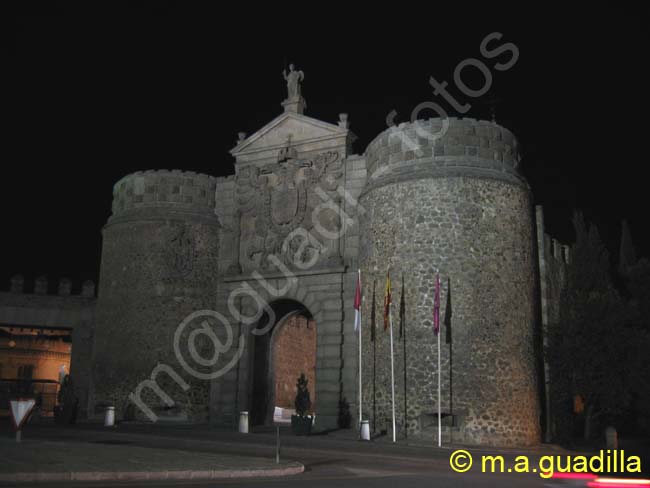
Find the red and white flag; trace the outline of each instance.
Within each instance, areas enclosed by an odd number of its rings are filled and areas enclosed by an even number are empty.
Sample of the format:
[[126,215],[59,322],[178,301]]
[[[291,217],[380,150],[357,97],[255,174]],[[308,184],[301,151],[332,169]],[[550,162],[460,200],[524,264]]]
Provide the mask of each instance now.
[[361,292],[360,271],[357,277],[357,281],[355,295],[354,303],[355,315],[354,332],[358,331],[361,323]]

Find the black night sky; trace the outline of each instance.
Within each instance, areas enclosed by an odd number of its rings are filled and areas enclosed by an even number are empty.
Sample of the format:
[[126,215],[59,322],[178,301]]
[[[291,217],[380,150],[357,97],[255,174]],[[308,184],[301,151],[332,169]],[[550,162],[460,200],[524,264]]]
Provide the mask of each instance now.
[[[581,207],[588,219],[598,224],[607,245],[616,253],[621,219],[628,219],[638,252],[650,255],[650,235],[647,231],[647,155],[642,149],[647,144],[650,115],[649,25],[647,11],[594,5],[572,10],[567,2],[535,11],[493,7],[480,13],[470,4],[452,12],[436,2],[428,6],[406,3],[400,15],[396,4],[363,4],[367,12],[357,16],[348,5],[304,3],[300,8],[273,2],[274,15],[249,2],[241,13],[212,2],[204,9],[178,2],[134,1],[127,5],[110,3],[92,7],[59,2],[25,3],[3,17],[3,89],[2,172],[3,259],[0,289],[7,289],[10,275],[22,272],[29,282],[42,273],[51,278],[98,279],[102,228],[110,213],[112,184],[125,174],[142,169],[182,168],[221,176],[235,171],[228,150],[234,146],[239,130],[251,134],[280,113],[286,87],[281,72],[290,61],[307,74],[302,89],[308,105],[306,115],[335,123],[340,112],[348,112],[352,130],[360,137],[354,151],[361,154],[370,140],[386,128],[386,115],[395,108],[398,122],[407,120],[417,103],[433,100],[452,112],[441,96],[434,97],[429,77],[450,82],[448,89],[459,101],[472,103],[471,117],[488,118],[488,100],[498,98],[497,121],[515,132],[523,145],[522,169],[532,185],[535,202],[545,205],[548,230],[562,241],[571,241],[571,209]],[[494,79],[489,93],[470,100],[452,85],[455,65],[467,58],[484,60]],[[508,60],[508,56],[486,61],[478,50],[483,38],[495,30],[517,46],[521,57],[512,69],[502,72],[492,69],[495,62]],[[480,88],[483,78],[470,68],[462,73],[467,85]]]

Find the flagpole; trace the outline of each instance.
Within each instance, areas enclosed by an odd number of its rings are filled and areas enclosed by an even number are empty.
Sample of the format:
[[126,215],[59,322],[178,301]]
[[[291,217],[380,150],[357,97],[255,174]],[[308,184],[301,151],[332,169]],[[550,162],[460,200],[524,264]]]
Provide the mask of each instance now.
[[441,365],[440,342],[439,313],[439,294],[440,286],[439,281],[440,281],[438,268],[436,271],[436,290],[438,302],[438,309],[437,311],[438,317],[437,346],[438,380],[437,384],[438,394],[437,408],[438,412],[438,447],[441,447]]
[[438,331],[437,338],[437,345],[438,367],[438,447],[441,447],[441,368],[440,345],[440,331]]
[[[407,399],[408,388],[407,377],[407,359],[406,336],[406,323],[405,312],[404,315],[401,319],[404,322],[402,331],[403,333],[403,350],[404,372],[404,428],[405,438],[409,437],[408,436],[408,422]],[[401,298],[403,304],[404,302],[404,286],[402,286],[402,296]],[[400,306],[400,312],[402,315],[402,311]]]
[[370,338],[373,348],[372,354],[373,358],[372,381],[372,416],[373,422],[371,431],[376,432],[376,345],[377,341],[376,332],[376,281],[373,280],[372,298],[370,316]]
[[406,337],[406,326],[405,297],[404,276],[402,273],[402,283],[399,309],[400,321],[400,340],[402,340],[403,348],[403,365],[404,387],[404,436],[406,440],[408,437],[408,423],[407,400],[408,385],[407,380],[407,360]]
[[389,301],[388,305],[389,309],[390,340],[391,364],[391,382],[392,404],[392,419],[393,441],[395,444],[396,440],[396,427],[395,404],[395,391],[394,368],[394,362],[393,339],[393,333],[392,310],[392,305]]
[[[361,435],[362,415],[362,339],[361,326],[362,320],[361,303],[359,307],[358,343],[359,347],[359,432]],[[358,268],[358,276],[359,288],[361,291],[361,272]]]

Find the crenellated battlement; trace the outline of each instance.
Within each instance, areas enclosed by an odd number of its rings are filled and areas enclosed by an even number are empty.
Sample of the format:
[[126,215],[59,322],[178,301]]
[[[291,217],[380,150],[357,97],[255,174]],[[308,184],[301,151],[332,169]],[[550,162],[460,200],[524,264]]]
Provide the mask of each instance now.
[[[40,276],[35,279],[31,292],[25,290],[25,280],[23,275],[18,274],[13,276],[10,281],[10,293],[14,294],[29,295],[38,295],[43,296],[48,295],[49,285],[49,280],[44,276]],[[91,280],[87,280],[82,283],[80,293],[76,294],[72,294],[72,281],[65,277],[61,277],[58,282],[56,295],[61,296],[75,296],[87,298],[95,298],[96,284]]]
[[[247,137],[242,132],[232,153],[237,174],[216,177],[191,171],[161,169],[131,172],[113,186],[112,214],[102,230],[101,291],[95,300],[95,283],[85,282],[80,290],[67,277],[59,280],[12,278],[10,291],[0,291],[0,325],[67,332],[73,340],[71,370],[80,398],[80,412],[98,412],[102,404],[115,405],[118,417],[155,420],[150,414],[172,419],[226,426],[238,421],[241,411],[249,411],[253,423],[269,418],[276,404],[271,395],[285,384],[279,374],[269,375],[269,358],[294,357],[298,350],[305,361],[291,367],[314,370],[312,386],[318,404],[315,430],[326,431],[336,427],[342,399],[348,398],[352,415],[363,413],[379,429],[430,440],[438,412],[453,423],[454,442],[466,445],[533,446],[540,441],[538,318],[542,320],[542,339],[550,324],[559,323],[561,302],[571,270],[572,249],[545,232],[542,206],[531,212],[534,200],[526,179],[520,172],[521,149],[513,132],[492,121],[458,117],[438,118],[401,123],[377,134],[361,156],[351,152],[352,135],[346,113],[335,124],[306,116],[300,86],[303,75],[292,68],[283,113]],[[398,354],[413,359],[402,367],[398,384],[408,408],[393,410],[388,381],[359,382],[360,377],[390,378],[390,363],[371,359],[390,356],[389,340],[372,341],[368,319],[382,309],[372,294],[381,294],[388,271],[402,297],[405,339]],[[290,350],[276,340],[286,329],[286,318],[300,314],[311,317],[319,339],[308,348],[297,338]],[[212,345],[225,344],[226,335],[238,343],[219,360],[222,373],[216,376],[201,359]],[[446,347],[439,347],[432,332],[436,298],[440,299]],[[357,331],[353,313],[358,283],[362,279],[360,311],[366,320]],[[164,398],[141,385],[149,378],[168,394],[175,407],[170,411]],[[159,366],[168,364],[189,388],[178,388],[180,379],[158,374]],[[373,409],[361,409],[357,398],[378,397]],[[215,333],[194,343],[208,324]],[[188,343],[191,355],[174,346]],[[270,331],[266,337],[249,332]]]
[[[536,366],[530,351],[533,343],[536,300],[534,281],[535,265],[531,247],[533,228],[529,187],[517,168],[520,158],[516,139],[510,131],[493,122],[459,118],[437,119],[401,124],[386,130],[371,142],[365,153],[369,176],[358,203],[366,211],[359,219],[359,266],[366,281],[382,282],[386,268],[404,279],[406,290],[411,290],[409,323],[431,326],[435,277],[438,271],[447,292],[454,309],[453,324],[448,329],[454,336],[454,374],[464,379],[453,388],[454,420],[458,428],[455,440],[466,443],[501,445],[532,445],[539,439],[538,408],[535,386]],[[410,419],[408,428],[414,434],[427,433],[436,384],[425,376],[420,391],[408,393],[410,405],[422,415],[419,425]],[[433,342],[425,340],[408,342],[405,347],[410,357],[431,358],[440,354],[442,385],[451,385],[451,351],[436,349]],[[452,404],[451,387],[442,386],[441,409]],[[377,408],[379,420],[391,414],[386,401]],[[507,370],[495,376],[489,373],[495,364],[508,364]],[[492,294],[475,290],[499,289],[498,306]],[[361,352],[368,360],[374,353],[365,338],[366,349]],[[384,399],[390,395],[383,384],[378,390]],[[383,364],[378,373],[385,378],[389,373]],[[377,354],[387,354],[386,346],[378,345]],[[513,399],[517,399],[518,409],[512,409]],[[363,313],[367,317],[372,311],[366,307]],[[367,387],[363,395],[374,394]],[[480,346],[471,340],[479,337]]]
[[494,122],[469,118],[450,117],[446,119],[434,118],[401,124],[387,129],[376,137],[367,147],[366,154],[368,164],[369,186],[374,186],[401,180],[443,176],[463,175],[494,178],[521,184],[526,184],[517,169],[520,159],[519,147],[515,136],[507,129]]
[[148,170],[135,172],[120,179],[113,187],[113,195],[112,214],[109,223],[114,219],[145,210],[158,209],[164,211],[176,211],[214,216],[216,187],[217,179],[211,176],[190,171],[174,170]]

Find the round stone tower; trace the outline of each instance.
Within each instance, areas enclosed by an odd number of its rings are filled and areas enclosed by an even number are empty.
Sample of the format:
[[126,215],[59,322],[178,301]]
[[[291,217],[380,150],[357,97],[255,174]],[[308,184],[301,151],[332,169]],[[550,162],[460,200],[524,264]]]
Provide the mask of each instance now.
[[[388,333],[383,333],[381,305],[388,267],[392,280],[395,348],[396,406],[399,430],[406,420],[410,434],[437,435],[437,346],[432,329],[436,270],[441,277],[441,358],[443,438],[465,443],[510,446],[535,444],[540,440],[539,413],[534,348],[535,300],[535,277],[531,194],[528,185],[517,169],[519,158],[517,141],[511,132],[493,122],[451,118],[419,121],[387,129],[371,142],[366,150],[368,181],[359,201],[363,210],[360,220],[360,264],[366,286],[373,280],[377,288],[377,341],[372,345],[367,327],[364,339],[364,378],[372,378],[373,345],[376,353],[376,427],[390,426],[390,362]],[[404,281],[406,354],[399,338],[399,308],[402,276]],[[363,387],[367,406],[373,397],[373,383],[368,379]],[[371,300],[364,297],[365,317],[369,317]]]
[[[219,245],[219,223],[215,213],[216,179],[210,176],[189,172],[161,170],[138,172],[124,177],[114,185],[112,214],[103,230],[103,245],[94,352],[93,391],[91,399],[98,413],[102,405],[108,403],[116,406],[118,416],[142,416],[148,408],[158,418],[171,417],[180,420],[205,420],[208,412],[208,382],[196,380],[184,372],[174,353],[174,333],[183,319],[192,312],[214,308],[217,283],[217,265]],[[128,397],[134,393],[146,406],[140,408]],[[174,401],[172,409],[165,395]]]

